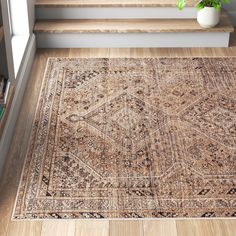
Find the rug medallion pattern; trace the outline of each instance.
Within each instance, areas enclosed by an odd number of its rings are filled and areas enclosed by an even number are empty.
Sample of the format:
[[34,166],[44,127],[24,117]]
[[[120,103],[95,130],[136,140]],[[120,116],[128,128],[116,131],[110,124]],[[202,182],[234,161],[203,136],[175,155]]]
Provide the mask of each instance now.
[[173,217],[236,217],[236,58],[190,58],[176,59],[172,58],[148,59],[106,59],[49,58],[45,76],[32,130],[31,138],[14,211],[13,218],[18,219],[72,218],[150,218]]

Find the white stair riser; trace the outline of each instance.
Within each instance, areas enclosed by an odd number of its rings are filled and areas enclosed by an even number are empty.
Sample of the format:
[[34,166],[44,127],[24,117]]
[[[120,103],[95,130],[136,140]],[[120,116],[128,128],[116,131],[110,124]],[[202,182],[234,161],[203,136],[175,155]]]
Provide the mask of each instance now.
[[188,7],[181,11],[176,8],[178,7],[170,7],[146,8],[148,7],[140,8],[133,8],[129,7],[125,8],[124,7],[118,8],[119,7],[115,8],[36,8],[36,19],[130,19],[134,18],[136,19],[140,18],[157,19],[187,19],[196,18],[197,14],[196,8],[192,7]]
[[189,33],[128,33],[124,34],[104,33],[70,34],[55,34],[37,33],[37,44],[39,48],[142,48],[171,47],[228,47],[229,37],[229,33],[219,33],[201,32]]

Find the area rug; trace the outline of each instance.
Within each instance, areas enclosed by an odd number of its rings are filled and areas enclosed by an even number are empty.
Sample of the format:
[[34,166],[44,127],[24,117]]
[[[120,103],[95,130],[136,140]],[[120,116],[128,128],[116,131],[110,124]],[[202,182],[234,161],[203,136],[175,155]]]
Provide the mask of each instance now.
[[139,59],[107,59],[49,58],[38,104],[26,159],[13,215],[13,219],[78,218],[151,218],[236,217],[236,58],[181,58]]

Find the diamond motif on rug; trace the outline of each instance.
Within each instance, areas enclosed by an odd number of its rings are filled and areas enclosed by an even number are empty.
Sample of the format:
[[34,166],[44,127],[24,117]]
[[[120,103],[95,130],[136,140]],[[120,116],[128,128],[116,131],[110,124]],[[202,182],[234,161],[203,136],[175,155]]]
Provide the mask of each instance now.
[[127,130],[134,128],[140,121],[141,117],[139,117],[139,114],[133,111],[133,110],[126,107],[124,107],[118,111],[113,115],[111,117],[112,120],[122,127]]
[[236,100],[234,99],[228,98],[224,96],[216,94],[210,94],[205,97],[201,98],[197,103],[187,109],[184,113],[182,117],[190,123],[200,131],[211,137],[221,143],[232,148],[236,148],[236,138],[235,134],[236,118]]
[[112,140],[124,147],[128,149],[134,149],[135,144],[143,140],[146,136],[150,135],[150,132],[154,132],[163,125],[165,120],[165,116],[162,112],[157,109],[155,110],[143,102],[139,99],[132,96],[128,94],[122,94],[104,104],[100,107],[93,111],[87,114],[84,118],[85,122],[86,122],[97,129],[103,133],[108,135]]
[[13,219],[44,219],[61,218],[68,219],[91,218],[163,218],[194,217],[236,217],[236,96],[235,58],[182,58],[138,59],[103,59],[50,58],[43,84],[29,143],[29,147],[23,172],[13,215]]

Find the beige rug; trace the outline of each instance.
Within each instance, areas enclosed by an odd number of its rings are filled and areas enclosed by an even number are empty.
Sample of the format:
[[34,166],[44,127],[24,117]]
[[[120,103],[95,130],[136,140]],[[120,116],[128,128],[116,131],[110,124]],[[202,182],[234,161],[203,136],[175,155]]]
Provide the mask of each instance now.
[[236,217],[236,58],[134,59],[106,59],[49,58],[48,64],[32,131],[31,138],[13,215],[13,219],[76,218],[141,218],[182,217]]

